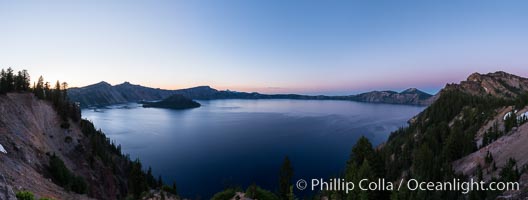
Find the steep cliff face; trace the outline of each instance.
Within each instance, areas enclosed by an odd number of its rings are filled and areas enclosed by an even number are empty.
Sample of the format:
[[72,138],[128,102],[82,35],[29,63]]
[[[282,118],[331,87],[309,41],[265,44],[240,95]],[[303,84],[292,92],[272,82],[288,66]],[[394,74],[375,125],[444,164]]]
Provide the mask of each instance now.
[[[0,172],[6,179],[7,186],[14,191],[27,190],[32,192],[38,197],[50,197],[54,199],[92,199],[87,196],[99,199],[117,199],[123,191],[126,191],[125,176],[119,174],[122,164],[117,162],[114,169],[104,166],[99,159],[89,162],[89,154],[92,150],[89,138],[82,132],[78,123],[70,122],[71,126],[67,129],[61,128],[62,121],[48,101],[40,100],[29,93],[9,93],[5,95],[0,95],[0,143],[5,149],[7,153],[0,153]],[[76,176],[83,177],[88,186],[86,193],[82,195],[66,191],[51,180],[49,165],[50,156],[54,154],[63,160],[66,167]],[[4,199],[4,194],[0,194],[0,199]]]
[[509,99],[517,97],[519,95],[528,91],[528,79],[526,78],[504,72],[500,71],[492,73],[484,74],[474,73],[469,76],[466,81],[463,81],[459,84],[448,84],[445,89],[457,89],[473,95],[477,95],[481,96],[485,95],[489,95],[500,98],[505,98]]

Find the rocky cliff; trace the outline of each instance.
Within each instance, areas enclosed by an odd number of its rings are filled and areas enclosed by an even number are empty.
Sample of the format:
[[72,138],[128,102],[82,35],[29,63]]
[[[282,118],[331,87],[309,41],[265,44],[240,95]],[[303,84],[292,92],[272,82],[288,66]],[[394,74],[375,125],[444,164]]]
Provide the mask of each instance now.
[[[92,190],[96,193],[100,193],[100,197],[108,195],[117,190],[116,185],[112,184],[113,180],[105,180],[104,171],[99,171],[91,170],[85,166],[86,162],[78,161],[78,152],[75,151],[77,145],[82,145],[84,138],[78,126],[74,126],[67,130],[60,128],[61,121],[52,107],[48,102],[36,99],[32,94],[13,94],[0,95],[0,139],[0,143],[5,148],[7,153],[0,153],[0,158],[2,165],[1,173],[5,176],[7,185],[15,191],[24,190],[32,191],[38,197],[48,197],[56,199],[91,199],[87,196],[65,191],[63,188],[53,183],[50,179],[49,174],[45,173],[49,160],[48,154],[53,153],[62,158],[69,169],[76,171],[78,175],[82,175],[91,178],[88,180],[100,180],[101,185],[97,184],[92,185]],[[67,137],[71,138],[70,142],[64,141]]]
[[[133,175],[137,177],[142,177],[146,175],[141,171],[133,172],[134,163],[120,153],[120,148],[111,143],[102,132],[96,130],[90,122],[82,120],[78,122],[68,119],[69,125],[65,126],[63,121],[50,101],[37,99],[32,93],[20,92],[0,95],[0,145],[6,150],[0,153],[0,199],[13,199],[14,192],[21,191],[30,191],[38,198],[51,198],[56,200],[69,199],[118,199],[125,198],[130,191],[131,182],[129,178]],[[108,95],[116,95],[109,92]]]
[[[477,168],[482,168],[482,175],[484,179],[489,181],[493,178],[500,176],[500,170],[495,170],[507,165],[510,159],[516,160],[516,167],[520,173],[520,179],[518,180],[521,185],[521,191],[507,191],[501,196],[512,198],[526,198],[527,194],[523,193],[528,189],[528,171],[522,169],[528,165],[528,131],[528,123],[525,123],[521,118],[528,113],[528,98],[524,97],[528,92],[528,79],[523,77],[518,76],[500,71],[495,73],[483,74],[475,73],[471,75],[464,81],[459,84],[451,84],[445,89],[457,89],[473,95],[484,96],[490,96],[508,100],[512,100],[508,104],[494,108],[493,115],[485,121],[481,127],[476,132],[474,136],[474,141],[479,149],[476,151],[453,162],[453,167],[456,172],[475,178],[477,174]],[[517,121],[511,128],[508,128],[507,121],[507,116],[512,113],[516,115]],[[487,154],[491,156],[493,161],[486,161]],[[493,132],[499,133],[492,138],[488,135]]]
[[469,76],[467,80],[463,81],[458,84],[447,84],[445,90],[460,90],[465,92],[469,94],[482,96],[485,95],[489,95],[494,97],[510,99],[514,98],[528,91],[528,79],[526,78],[500,71],[492,73],[484,74],[474,73]]

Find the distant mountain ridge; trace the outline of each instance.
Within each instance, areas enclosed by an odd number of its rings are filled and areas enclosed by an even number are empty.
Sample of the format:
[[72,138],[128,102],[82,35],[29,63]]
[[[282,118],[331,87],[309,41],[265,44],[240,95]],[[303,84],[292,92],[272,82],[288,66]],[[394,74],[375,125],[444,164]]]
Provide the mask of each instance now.
[[320,95],[316,96],[293,94],[264,94],[253,92],[222,91],[206,86],[200,86],[191,88],[175,90],[169,90],[156,88],[152,88],[139,85],[135,85],[127,82],[113,86],[103,81],[92,85],[76,88],[70,88],[68,91],[69,96],[72,101],[80,103],[81,107],[88,107],[105,106],[114,104],[143,101],[161,100],[175,94],[179,94],[191,99],[198,100],[229,99],[290,99],[335,100],[345,100],[362,102],[419,105],[428,105],[432,95],[421,91],[415,88],[410,88],[399,93],[394,91],[375,91],[363,93],[357,95],[339,96],[330,96]]
[[415,88],[410,88],[399,93],[394,91],[375,91],[348,96],[350,98],[348,100],[364,102],[377,103],[405,104],[416,105],[428,105],[427,100],[433,96]]
[[170,90],[165,90],[145,87],[138,85],[134,85],[127,82],[113,86],[106,82],[103,81],[98,83],[80,88],[72,88],[68,89],[68,93],[72,101],[80,103],[82,107],[97,106],[102,106],[136,101],[143,100],[147,101],[158,100],[168,97],[172,94]]

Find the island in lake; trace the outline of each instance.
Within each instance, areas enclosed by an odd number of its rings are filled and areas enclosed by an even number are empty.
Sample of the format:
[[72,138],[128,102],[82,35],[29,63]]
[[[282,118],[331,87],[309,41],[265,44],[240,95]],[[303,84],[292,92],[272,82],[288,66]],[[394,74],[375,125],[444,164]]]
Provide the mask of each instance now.
[[201,106],[201,104],[180,94],[177,94],[170,96],[160,101],[154,102],[140,102],[145,108],[152,107],[160,108],[179,109],[183,109],[196,108]]

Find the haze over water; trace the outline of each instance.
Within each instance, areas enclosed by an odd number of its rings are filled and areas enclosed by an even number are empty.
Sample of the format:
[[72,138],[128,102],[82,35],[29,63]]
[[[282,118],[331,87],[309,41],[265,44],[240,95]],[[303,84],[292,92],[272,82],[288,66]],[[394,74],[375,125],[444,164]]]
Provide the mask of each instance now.
[[362,103],[345,101],[289,100],[213,100],[200,102],[203,107],[187,110],[175,110],[152,108],[143,108],[137,104],[119,105],[97,110],[89,109],[83,110],[83,117],[93,121],[97,128],[101,128],[109,138],[122,145],[122,152],[130,154],[132,159],[139,157],[145,167],[152,166],[155,176],[162,173],[164,182],[170,185],[175,180],[180,194],[185,197],[203,197],[208,198],[213,194],[229,186],[240,186],[245,187],[253,182],[270,191],[276,191],[278,183],[278,172],[285,155],[289,156],[294,168],[294,179],[327,178],[343,171],[352,147],[361,135],[368,137],[373,144],[377,145],[388,138],[389,133],[406,124],[407,120],[424,109],[424,107],[400,105]]

